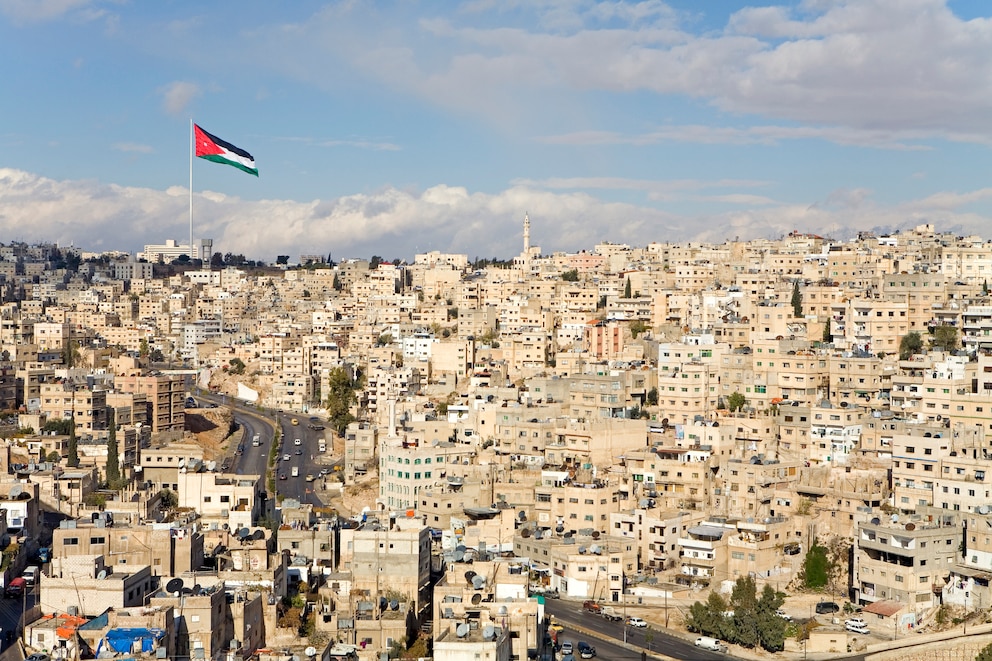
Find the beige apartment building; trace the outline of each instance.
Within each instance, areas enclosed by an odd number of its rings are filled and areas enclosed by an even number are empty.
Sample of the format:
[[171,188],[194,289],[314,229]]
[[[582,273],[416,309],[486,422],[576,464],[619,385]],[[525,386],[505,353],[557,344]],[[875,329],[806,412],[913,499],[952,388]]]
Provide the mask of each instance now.
[[151,425],[153,433],[164,433],[181,434],[185,426],[185,378],[178,375],[152,374],[121,374],[114,377],[114,387],[125,393],[144,394],[148,407],[146,419]]
[[74,419],[77,433],[106,429],[107,420],[106,413],[106,390],[90,390],[65,380],[39,383],[40,410],[46,417],[56,419]]

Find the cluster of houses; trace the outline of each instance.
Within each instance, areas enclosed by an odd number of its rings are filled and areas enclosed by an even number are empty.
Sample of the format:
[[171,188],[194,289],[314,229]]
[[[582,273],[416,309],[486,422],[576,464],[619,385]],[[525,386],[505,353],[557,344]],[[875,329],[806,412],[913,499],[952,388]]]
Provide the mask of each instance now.
[[[550,652],[545,594],[638,609],[648,617],[671,597],[694,597],[748,575],[788,593],[814,543],[838,558],[830,589],[897,628],[924,627],[942,604],[970,611],[992,607],[992,301],[992,242],[938,232],[928,224],[898,233],[839,241],[795,232],[778,239],[702,244],[597,245],[590,252],[543,254],[529,243],[529,219],[525,219],[523,252],[505,263],[470,263],[467,255],[425,253],[410,263],[308,257],[302,265],[254,272],[157,264],[122,255],[76,253],[72,270],[57,246],[0,245],[0,409],[7,411],[0,469],[7,582],[44,543],[51,546],[31,608],[20,623],[23,645],[59,657],[237,659],[369,658],[419,642],[436,659],[540,657]],[[185,431],[188,391],[219,387],[249,405],[324,415],[323,399],[341,368],[360,385],[338,443],[341,488],[372,487],[362,509],[345,512],[270,495],[265,474],[241,474],[211,457]],[[111,463],[122,478],[108,485]]]

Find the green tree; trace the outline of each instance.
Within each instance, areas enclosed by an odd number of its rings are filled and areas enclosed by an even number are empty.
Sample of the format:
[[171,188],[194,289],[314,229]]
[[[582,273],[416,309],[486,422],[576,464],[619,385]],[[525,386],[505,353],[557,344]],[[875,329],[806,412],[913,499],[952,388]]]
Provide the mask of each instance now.
[[71,468],[77,468],[81,462],[78,453],[78,441],[76,436],[74,416],[71,416],[69,420],[70,422],[67,455],[67,466]]
[[786,630],[786,621],[777,615],[778,610],[784,602],[784,594],[773,589],[771,585],[766,583],[757,602],[756,624],[761,647],[767,651],[774,652],[783,650]]
[[288,265],[289,255],[277,255],[276,265]]
[[121,488],[122,484],[119,457],[119,450],[116,432],[117,430],[115,410],[112,408],[108,408],[108,431],[106,473],[106,480],[109,488],[115,490]]
[[343,289],[343,285],[338,274],[335,273],[332,286],[336,291],[340,291]]
[[230,374],[240,375],[244,374],[246,370],[246,366],[244,361],[237,357],[233,357],[229,362],[229,368],[228,370]]
[[791,303],[793,310],[793,317],[802,317],[802,297],[799,286],[798,280],[794,282],[791,299]]
[[828,343],[832,341],[831,319],[827,318],[823,328],[822,341]]
[[739,392],[735,392],[728,396],[726,401],[728,409],[732,412],[740,410],[745,406],[746,402],[745,396]]
[[933,331],[933,336],[930,343],[931,349],[949,352],[955,351],[959,347],[958,332],[955,327],[948,325],[939,325]]
[[992,642],[981,650],[975,658],[975,661],[992,661]]
[[635,339],[642,333],[650,329],[650,325],[646,322],[642,320],[635,320],[630,323],[630,330],[633,338]]
[[814,541],[807,554],[798,576],[803,585],[808,589],[816,590],[826,587],[834,570],[826,548],[817,541]]
[[384,333],[379,335],[376,342],[376,346],[381,347],[386,346],[392,344],[393,340],[393,336],[388,333]]
[[753,577],[748,576],[738,578],[732,589],[730,601],[730,608],[734,614],[732,618],[733,626],[732,641],[745,647],[752,648],[759,644],[760,640],[757,621],[757,607],[756,586]]
[[561,275],[561,280],[568,282],[577,282],[579,279],[579,274],[577,269],[571,269],[563,272]]
[[62,352],[62,363],[68,368],[73,368],[77,366],[80,361],[81,357],[79,350],[79,343],[74,340],[69,340],[65,345]]
[[901,338],[899,348],[899,360],[908,360],[911,356],[920,352],[923,348],[923,341],[919,331],[911,331]]
[[69,435],[72,425],[71,421],[68,419],[55,418],[47,420],[45,424],[41,427],[42,432],[53,432],[59,435]]
[[651,406],[656,406],[658,403],[658,391],[657,387],[653,387],[647,392],[646,399],[646,405]]
[[141,338],[139,345],[139,355],[142,357],[147,357],[150,352],[149,346],[147,338]]
[[623,298],[627,299],[632,298],[632,285],[629,276],[626,280],[624,289]]
[[351,407],[357,400],[355,393],[356,385],[345,368],[339,367],[331,370],[328,376],[328,392],[326,400],[326,406],[331,427],[337,431],[339,435],[343,435],[348,425],[356,419],[351,412]]

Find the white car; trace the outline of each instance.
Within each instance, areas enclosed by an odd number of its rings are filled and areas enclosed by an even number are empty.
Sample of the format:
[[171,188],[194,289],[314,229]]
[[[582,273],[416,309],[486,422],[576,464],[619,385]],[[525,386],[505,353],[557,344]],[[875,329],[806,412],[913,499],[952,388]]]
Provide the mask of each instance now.
[[285,461],[290,461],[291,458],[289,454],[287,453],[288,454],[283,454],[282,460]]
[[859,622],[849,622],[845,623],[845,629],[850,632],[867,635],[870,634],[870,630],[866,624],[862,622],[858,623]]
[[294,445],[298,446],[302,445],[302,442],[300,438],[296,438],[294,441]]
[[629,617],[627,620],[627,624],[634,627],[643,628],[647,628],[647,622],[639,617]]
[[792,617],[781,608],[776,611],[776,616],[783,619],[787,621],[791,621]]

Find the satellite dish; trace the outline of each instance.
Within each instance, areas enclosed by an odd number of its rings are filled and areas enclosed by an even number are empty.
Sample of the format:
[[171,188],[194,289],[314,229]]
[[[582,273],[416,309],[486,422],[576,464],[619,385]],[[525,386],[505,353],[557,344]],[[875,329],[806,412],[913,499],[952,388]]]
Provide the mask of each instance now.
[[247,539],[251,535],[251,531],[247,527],[243,527],[238,530],[237,535],[239,539],[243,541]]
[[252,535],[252,539],[255,541],[260,541],[264,539],[265,535],[264,531],[259,527]]
[[171,593],[175,593],[180,591],[184,588],[184,584],[181,578],[173,578],[167,582],[166,587],[167,592]]
[[467,582],[471,583],[476,574],[477,573],[471,570],[469,570],[465,572],[464,576]]
[[462,562],[464,559],[464,551],[459,550],[454,553],[453,558],[455,562]]
[[518,519],[521,521],[525,521],[527,520],[527,516],[525,511],[520,511],[518,514]]
[[456,546],[456,552],[460,552],[464,553],[467,549],[466,545],[460,544]]
[[485,577],[479,575],[475,575],[472,579],[473,588],[477,590],[481,589],[485,586],[486,582]]
[[468,635],[469,631],[469,625],[465,623],[460,623],[456,628],[456,637],[463,638]]
[[483,630],[483,639],[488,641],[495,639],[496,635],[495,631],[497,631],[493,625],[486,625]]
[[14,484],[11,488],[9,492],[9,496],[11,499],[15,499],[19,497],[23,493],[23,489],[22,485],[18,483],[19,484]]
[[875,517],[871,519],[871,524],[874,525],[880,525],[880,519],[877,517]]
[[600,535],[600,532],[598,531],[593,531],[591,535],[593,539],[599,539]]
[[304,651],[304,654],[310,657],[311,657],[315,656],[317,652],[316,648],[312,646],[307,646]]
[[388,605],[388,600],[384,597],[380,597],[379,602],[379,607],[380,611],[385,611]]
[[521,532],[521,536],[526,539],[527,538],[529,538],[531,534],[529,529],[525,529]]
[[105,580],[107,577],[107,570],[102,570],[97,574],[96,579],[99,580]]
[[209,461],[206,466],[209,472],[210,470],[211,472],[215,470],[217,465],[216,461]]
[[601,547],[595,544],[590,546],[589,550],[592,554],[599,555],[601,552]]
[[535,530],[534,535],[535,539],[539,540],[543,538],[543,530],[539,528]]
[[477,605],[481,603],[482,597],[481,593],[477,593],[479,592],[473,594],[471,598],[471,602],[473,605]]
[[203,592],[203,588],[199,584],[195,584],[191,590],[193,594],[199,595]]
[[559,524],[555,529],[556,533],[560,534],[564,532],[564,526]]
[[499,607],[498,611],[498,615],[503,616],[508,615],[508,611],[507,606],[503,605]]
[[394,599],[390,601],[389,606],[390,610],[395,611],[399,610],[399,601],[395,599]]

